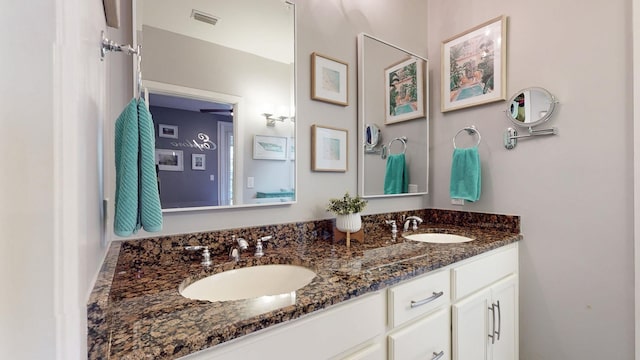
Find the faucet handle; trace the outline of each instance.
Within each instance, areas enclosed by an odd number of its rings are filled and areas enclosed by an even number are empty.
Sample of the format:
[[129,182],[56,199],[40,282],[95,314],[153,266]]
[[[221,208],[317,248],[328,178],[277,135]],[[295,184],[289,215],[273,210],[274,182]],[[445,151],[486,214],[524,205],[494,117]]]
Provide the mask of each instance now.
[[258,239],[256,245],[256,250],[254,256],[259,257],[260,257],[264,256],[263,247],[262,241],[263,243],[272,239],[272,236],[265,236]]
[[397,237],[397,231],[398,233],[396,221],[394,220],[385,220],[385,223],[391,226],[392,241],[395,241]]
[[201,263],[201,264],[205,266],[210,266],[212,263],[210,256],[209,247],[207,246],[187,246],[186,245],[185,250],[190,251],[194,251],[203,250],[202,257],[203,255],[203,259]]
[[234,248],[231,249],[229,255],[229,259],[236,261],[236,262],[239,261],[239,254],[238,249],[234,247]]
[[396,220],[385,220],[385,223],[389,225],[391,225],[392,229],[393,231],[393,229],[397,229],[397,227]]

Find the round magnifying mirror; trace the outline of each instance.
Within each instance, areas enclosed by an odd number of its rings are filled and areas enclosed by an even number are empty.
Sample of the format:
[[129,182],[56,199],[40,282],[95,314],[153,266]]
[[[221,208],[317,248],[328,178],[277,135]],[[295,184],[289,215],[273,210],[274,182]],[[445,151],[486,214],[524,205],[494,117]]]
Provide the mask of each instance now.
[[505,112],[507,117],[516,125],[526,127],[532,127],[543,123],[549,119],[554,111],[557,100],[550,92],[543,88],[535,87],[529,87],[517,92],[508,102],[508,107]]
[[377,125],[373,124],[367,124],[365,128],[365,145],[367,149],[371,149],[375,148],[378,144],[380,140],[380,131]]

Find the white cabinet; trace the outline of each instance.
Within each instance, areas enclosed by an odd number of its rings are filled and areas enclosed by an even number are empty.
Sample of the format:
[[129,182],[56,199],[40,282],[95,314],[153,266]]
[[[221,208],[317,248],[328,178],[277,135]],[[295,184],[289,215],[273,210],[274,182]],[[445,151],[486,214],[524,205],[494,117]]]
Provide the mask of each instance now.
[[450,277],[448,269],[444,269],[406,282],[389,289],[388,294],[389,325],[392,329],[388,336],[388,359],[395,360],[430,359],[450,360]]
[[184,358],[189,360],[282,359],[398,360],[426,359],[431,360],[518,360],[518,262],[517,243],[497,249],[403,282],[388,289],[354,299],[322,311],[245,336]]
[[[461,267],[452,269],[453,278],[464,285],[457,290],[460,295],[452,305],[452,351],[454,360],[518,360],[518,287],[517,264],[517,247],[512,250],[506,250]],[[470,278],[476,281],[477,286],[471,286]]]
[[441,306],[449,305],[450,301],[450,280],[449,271],[445,270],[435,272],[413,279],[392,287],[388,290],[388,298],[389,324],[392,328],[397,327],[408,321],[429,313]]
[[423,318],[396,331],[392,332],[389,336],[389,360],[435,359],[442,360],[450,360],[450,311],[448,306],[447,306],[430,315]]
[[[355,299],[317,313],[263,330],[185,357],[182,359],[197,360],[279,359],[284,360],[313,359],[326,360],[355,347],[379,335],[383,335],[386,327],[385,292],[381,291]],[[363,355],[362,359],[375,359],[375,357],[369,358]]]
[[367,346],[363,349],[357,351],[346,357],[338,357],[339,359],[346,360],[383,360],[387,359],[384,344],[377,342]]

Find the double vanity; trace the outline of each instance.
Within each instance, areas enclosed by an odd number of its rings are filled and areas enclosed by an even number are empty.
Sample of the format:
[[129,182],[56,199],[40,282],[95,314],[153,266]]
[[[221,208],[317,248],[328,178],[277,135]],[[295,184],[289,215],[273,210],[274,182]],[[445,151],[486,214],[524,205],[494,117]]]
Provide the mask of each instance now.
[[[466,355],[486,351],[490,359],[513,359],[517,357],[517,243],[520,239],[519,217],[427,209],[410,212],[364,216],[364,241],[346,246],[344,240],[334,240],[331,220],[237,229],[136,240],[112,244],[88,306],[89,358],[150,359],[237,359],[241,358],[370,359],[401,359],[420,354],[429,354],[429,359],[465,359]],[[416,214],[425,220],[417,229],[399,233],[394,242],[385,219],[400,218]],[[190,299],[189,289],[197,289],[201,279],[215,281],[220,290],[210,294],[223,297],[211,301]],[[237,260],[229,257],[229,250],[236,246],[234,236],[249,240],[249,249],[240,252]],[[202,252],[185,251],[185,246],[209,246],[211,266],[202,265]],[[255,239],[273,236],[264,244],[264,256],[254,256]],[[404,237],[418,236],[420,241],[410,240]]]

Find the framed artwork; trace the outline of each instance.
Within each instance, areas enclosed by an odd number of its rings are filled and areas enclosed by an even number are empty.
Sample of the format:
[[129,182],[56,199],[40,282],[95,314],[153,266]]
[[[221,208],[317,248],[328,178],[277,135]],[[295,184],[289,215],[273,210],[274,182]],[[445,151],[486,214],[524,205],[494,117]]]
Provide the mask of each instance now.
[[345,129],[341,129],[316,125],[312,125],[312,134],[311,138],[312,142],[311,156],[312,170],[315,171],[340,172],[346,172],[348,165],[348,131]]
[[394,123],[423,117],[425,116],[424,75],[424,60],[413,57],[386,68],[384,73],[385,79],[385,84],[388,84],[388,89],[385,93],[385,107],[386,113],[385,120],[385,124]]
[[293,137],[289,137],[288,140],[287,145],[288,143],[288,155],[290,160],[295,160],[295,138]]
[[311,55],[311,98],[317,100],[344,106],[348,106],[348,64],[333,58],[313,52]]
[[163,149],[155,149],[155,159],[159,170],[168,171],[183,171],[184,167],[183,160],[183,151],[179,150]]
[[274,136],[254,135],[253,152],[253,159],[268,160],[286,160],[287,152],[287,138],[285,137]]
[[445,112],[506,99],[506,55],[507,17],[502,15],[477,26],[442,42],[442,82],[441,111]]
[[158,127],[158,131],[159,137],[168,138],[172,138],[177,139],[178,137],[178,126],[172,125],[163,124],[159,124]]
[[192,154],[192,163],[191,161],[192,170],[206,170],[206,155],[204,154]]

